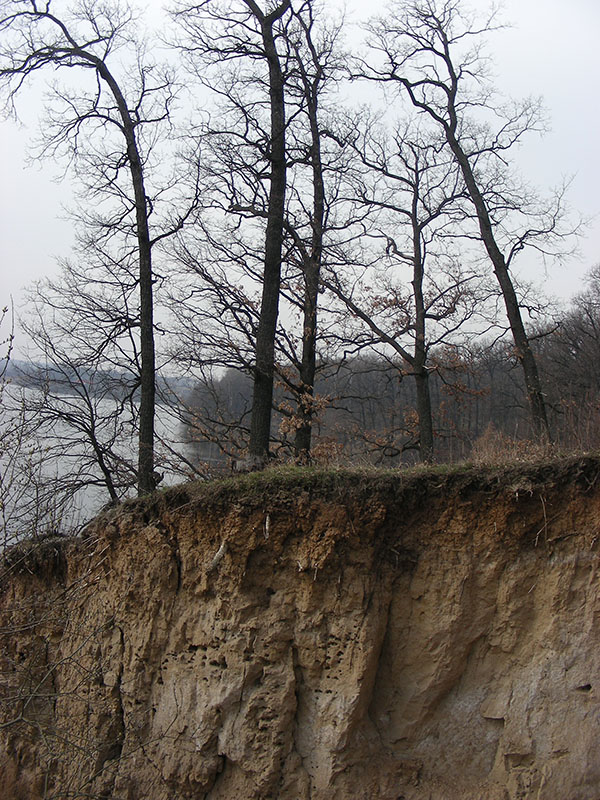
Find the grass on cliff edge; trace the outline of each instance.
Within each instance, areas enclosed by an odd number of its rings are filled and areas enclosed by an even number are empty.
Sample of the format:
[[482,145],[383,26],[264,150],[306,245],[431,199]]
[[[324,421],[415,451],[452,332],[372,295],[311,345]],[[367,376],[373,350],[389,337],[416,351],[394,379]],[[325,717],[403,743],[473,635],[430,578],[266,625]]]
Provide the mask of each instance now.
[[476,464],[468,462],[396,468],[380,468],[369,466],[300,466],[292,464],[277,464],[260,471],[215,478],[207,481],[195,481],[165,488],[148,497],[126,501],[122,507],[152,513],[187,505],[204,505],[221,508],[232,503],[253,506],[276,503],[285,504],[293,501],[299,493],[331,499],[365,499],[375,494],[382,498],[397,502],[408,496],[414,499],[441,492],[486,491],[534,492],[558,484],[581,483],[584,488],[592,487],[600,476],[600,454],[551,457],[528,462],[517,461],[494,464]]
[[[202,506],[218,510],[233,506],[260,507],[286,506],[295,501],[300,493],[328,500],[364,502],[376,496],[387,503],[422,507],[428,500],[443,493],[448,498],[465,493],[490,492],[525,493],[531,496],[552,487],[578,485],[583,492],[591,490],[600,479],[600,453],[548,458],[527,462],[518,461],[483,465],[465,462],[454,464],[421,465],[405,468],[393,468],[325,466],[299,466],[291,464],[278,464],[261,471],[181,484],[160,490],[146,497],[131,499],[101,512],[96,519],[100,523],[108,517],[125,512],[141,516],[146,523],[168,511],[182,510]],[[5,550],[0,561],[0,586],[9,574],[19,572],[59,574],[63,571],[65,547],[79,540],[79,536],[68,536],[24,539]]]

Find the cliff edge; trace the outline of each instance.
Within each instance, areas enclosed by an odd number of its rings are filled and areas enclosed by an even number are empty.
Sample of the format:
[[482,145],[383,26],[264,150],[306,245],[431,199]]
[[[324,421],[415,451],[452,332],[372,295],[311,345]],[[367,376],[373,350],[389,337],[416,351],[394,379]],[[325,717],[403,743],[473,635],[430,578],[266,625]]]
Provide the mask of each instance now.
[[69,798],[252,800],[481,800],[597,800],[600,795],[600,602],[598,578],[600,522],[600,459],[583,458],[531,466],[410,473],[279,470],[208,484],[184,485],[107,511],[86,528],[81,538],[20,545],[5,554],[0,587],[0,796],[8,799]]

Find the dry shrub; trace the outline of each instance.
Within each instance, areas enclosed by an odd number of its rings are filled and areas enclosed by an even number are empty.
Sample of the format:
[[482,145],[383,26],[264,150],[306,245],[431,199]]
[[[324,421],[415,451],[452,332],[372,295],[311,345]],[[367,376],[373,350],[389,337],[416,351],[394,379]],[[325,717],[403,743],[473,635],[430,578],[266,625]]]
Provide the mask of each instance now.
[[535,462],[552,455],[552,446],[547,443],[528,439],[517,439],[497,430],[491,422],[483,434],[475,441],[471,453],[471,459],[475,464],[482,465],[512,462]]
[[311,449],[311,462],[316,465],[321,466],[339,466],[347,463],[347,457],[344,457],[344,444],[337,441],[332,437],[325,437],[317,442]]

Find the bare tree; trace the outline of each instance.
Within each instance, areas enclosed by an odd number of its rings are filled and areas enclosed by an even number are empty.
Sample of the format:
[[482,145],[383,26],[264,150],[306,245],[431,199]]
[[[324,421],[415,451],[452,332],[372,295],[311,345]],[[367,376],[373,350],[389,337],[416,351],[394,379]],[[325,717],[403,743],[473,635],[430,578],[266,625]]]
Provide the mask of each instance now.
[[527,132],[535,129],[539,122],[539,105],[529,99],[519,105],[506,105],[496,96],[487,78],[485,59],[481,52],[481,36],[495,29],[494,15],[480,25],[467,18],[459,0],[417,0],[408,4],[396,3],[387,17],[376,20],[370,25],[372,50],[380,60],[377,66],[363,64],[362,74],[371,80],[398,87],[416,108],[438,126],[461,171],[478,223],[480,237],[491,263],[502,294],[518,358],[523,371],[533,427],[539,436],[548,439],[550,434],[543,391],[534,354],[525,327],[511,271],[516,256],[526,245],[543,249],[551,239],[559,239],[563,197],[559,196],[544,210],[529,199],[527,191],[519,191],[511,184],[506,170],[507,154]]
[[[92,75],[89,88],[81,94],[54,87],[53,106],[42,150],[43,154],[54,156],[66,150],[80,176],[87,174],[88,201],[93,198],[101,208],[107,197],[118,198],[119,204],[103,218],[95,207],[89,214],[105,239],[117,230],[135,239],[139,312],[135,324],[139,331],[140,385],[137,481],[140,494],[154,489],[155,352],[153,312],[152,236],[150,230],[152,207],[146,186],[147,172],[154,134],[145,135],[145,128],[168,123],[174,88],[171,72],[154,64],[134,38],[136,20],[129,8],[118,5],[93,2],[75,6],[61,17],[55,14],[50,3],[26,2],[2,2],[0,24],[0,76],[11,105],[27,80],[42,70],[76,69],[82,77]],[[97,146],[88,148],[85,143],[93,140]],[[128,181],[122,180],[123,171],[129,175]]]
[[595,266],[588,272],[585,288],[573,297],[569,307],[552,321],[541,324],[534,344],[539,364],[548,386],[549,404],[561,446],[586,450],[596,449],[600,440],[600,384],[598,378],[600,371],[600,266]]
[[[273,290],[265,288],[265,257],[269,261],[274,178],[282,174],[272,169],[274,149],[271,143],[277,129],[273,125],[271,84],[272,72],[266,73],[267,47],[262,37],[248,35],[250,22],[255,29],[257,17],[249,17],[241,2],[237,7],[214,4],[177,12],[186,33],[185,46],[196,72],[217,97],[221,113],[216,124],[210,118],[200,129],[201,170],[206,191],[201,236],[188,232],[179,243],[176,256],[199,276],[193,289],[179,291],[184,310],[192,300],[195,310],[188,321],[204,346],[204,357],[196,360],[210,364],[221,349],[221,366],[253,371],[261,386],[258,351],[263,351],[264,313],[275,310]],[[337,50],[338,25],[326,24],[315,1],[308,0],[287,16],[282,9],[275,33],[281,53],[285,132],[286,190],[279,264],[277,307],[285,306],[284,322],[277,323],[272,344],[273,380],[290,395],[274,404],[288,419],[297,456],[305,460],[310,448],[312,419],[319,401],[314,396],[319,275],[323,258],[325,230],[332,220],[331,206],[335,199],[338,166],[343,160],[337,147],[324,152],[324,121],[330,111],[321,103],[340,77],[342,60]],[[251,461],[259,458],[250,443]],[[213,377],[204,375],[204,380],[213,383]],[[252,419],[257,419],[253,401]]]
[[[363,113],[361,121],[353,123],[343,144],[354,153],[355,161],[350,190],[360,203],[372,211],[369,233],[364,238],[380,256],[370,268],[340,268],[324,280],[328,288],[339,297],[350,312],[350,331],[353,318],[362,321],[365,330],[357,338],[356,333],[346,332],[364,346],[376,346],[400,358],[402,375],[412,376],[416,389],[417,446],[422,460],[430,461],[434,451],[434,427],[428,376],[435,367],[431,357],[442,345],[449,346],[467,333],[463,327],[485,310],[485,291],[468,243],[469,221],[466,211],[464,185],[459,171],[437,135],[410,122],[400,122],[389,132],[374,118]],[[414,447],[415,443],[411,435],[406,446]]]
[[308,235],[304,235],[298,224],[299,214],[288,213],[286,223],[299,256],[304,283],[301,305],[302,320],[301,353],[298,365],[298,381],[294,393],[296,397],[295,452],[297,459],[306,460],[310,457],[313,418],[315,413],[315,383],[317,367],[318,303],[321,270],[324,256],[324,242],[334,199],[334,191],[329,185],[328,172],[334,173],[334,156],[325,157],[323,143],[323,128],[325,116],[322,110],[324,97],[340,80],[342,57],[337,44],[342,23],[324,25],[320,17],[322,10],[313,0],[305,0],[294,14],[296,25],[290,36],[294,67],[289,93],[295,95],[305,121],[306,135],[295,136],[296,163],[301,164],[305,161],[310,171],[308,185],[312,190],[312,202],[307,202],[302,195],[302,186],[293,185],[290,190],[309,222]]
[[96,261],[88,247],[85,267],[78,266],[78,262],[64,262],[59,276],[39,282],[29,293],[29,310],[22,323],[30,342],[31,361],[22,367],[23,376],[31,390],[29,404],[39,422],[39,435],[45,443],[47,469],[54,463],[62,479],[63,492],[72,496],[95,487],[96,503],[119,500],[136,482],[136,465],[130,455],[134,450],[137,417],[136,400],[139,385],[138,344],[135,334],[137,313],[135,268],[127,273],[123,264],[108,266],[105,252]]
[[[254,466],[264,465],[269,453],[274,376],[275,340],[279,308],[287,164],[286,149],[285,67],[278,49],[280,23],[290,10],[290,0],[272,4],[265,11],[253,0],[241,0],[232,8],[229,4],[205,2],[194,6],[180,5],[175,14],[184,31],[183,48],[194,57],[209,63],[240,62],[239,76],[247,88],[250,84],[248,68],[256,80],[256,86],[266,93],[255,101],[259,107],[267,101],[269,120],[266,138],[260,143],[263,158],[267,159],[268,194],[265,210],[266,220],[264,244],[261,299],[255,338],[254,388],[250,427],[249,458]],[[255,121],[248,118],[249,109],[255,102],[241,97],[233,91],[225,92],[229,103],[234,99],[237,112],[255,130]],[[242,127],[234,133],[242,140],[250,132]],[[230,205],[235,207],[235,197],[230,197]]]
[[[12,361],[14,334],[14,314],[6,306],[0,314],[0,330],[2,334],[0,364],[0,550],[4,550],[22,538],[46,536],[63,527],[67,517],[73,520],[72,497],[61,491],[55,476],[48,468],[46,458],[48,454],[40,435],[40,422],[26,389],[22,385],[20,363]],[[6,323],[10,321],[10,332],[5,331]]]
[[285,117],[284,76],[275,40],[274,25],[290,8],[290,0],[285,0],[269,13],[264,13],[253,0],[245,0],[246,4],[260,25],[262,39],[269,70],[269,92],[271,103],[270,159],[271,165],[270,187],[265,238],[264,274],[260,314],[256,337],[256,360],[249,446],[250,458],[258,464],[264,464],[269,452],[271,417],[273,397],[274,349],[278,312],[281,275],[281,260],[284,220],[287,164],[285,138],[286,124]]

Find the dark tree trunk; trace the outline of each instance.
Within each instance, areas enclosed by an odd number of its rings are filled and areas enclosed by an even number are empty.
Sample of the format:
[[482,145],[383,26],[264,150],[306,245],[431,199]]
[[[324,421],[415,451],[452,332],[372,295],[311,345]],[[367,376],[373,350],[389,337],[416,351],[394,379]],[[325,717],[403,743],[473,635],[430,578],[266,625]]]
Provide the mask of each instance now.
[[[304,261],[304,299],[302,340],[303,344],[300,372],[301,389],[298,399],[298,412],[300,423],[296,431],[295,442],[295,456],[300,460],[307,461],[310,456],[314,410],[313,404],[316,369],[316,356],[318,297],[323,245],[323,229],[325,209],[325,196],[320,136],[318,122],[318,98],[321,73],[320,68],[315,79],[311,84],[305,72],[303,77],[311,135],[311,159],[313,190],[313,208],[312,231],[310,254]],[[305,30],[309,45],[313,49],[309,37],[309,32]],[[313,58],[318,58],[313,50]]]
[[320,263],[320,259],[315,262],[312,257],[309,263],[305,265],[305,284],[303,322],[303,337],[302,358],[300,368],[300,388],[297,401],[297,411],[299,422],[295,436],[294,446],[296,458],[301,461],[308,461],[310,456],[314,410],[313,406],[316,369],[317,308]]
[[419,452],[421,461],[427,463],[432,461],[434,450],[433,437],[432,410],[429,386],[429,375],[427,370],[423,367],[414,373],[416,389],[416,401],[419,429]]
[[269,74],[271,125],[271,175],[266,228],[263,285],[259,321],[256,338],[256,358],[250,432],[249,452],[251,463],[260,466],[265,463],[269,454],[269,450],[273,395],[275,338],[279,306],[286,181],[285,117],[284,80],[273,32],[273,25],[290,7],[289,0],[283,3],[269,15],[264,15],[253,0],[244,0],[260,23],[265,53],[268,62]]
[[423,252],[421,240],[422,231],[419,222],[418,206],[419,202],[419,189],[417,176],[415,176],[411,212],[413,251],[413,279],[412,283],[415,306],[415,335],[413,367],[416,390],[417,412],[419,431],[419,454],[422,462],[430,462],[433,457],[433,429],[431,400],[429,388],[428,372],[426,366],[427,357],[426,334],[426,316],[423,292],[424,267],[423,260]]
[[144,181],[143,167],[135,133],[135,127],[128,110],[126,102],[119,86],[103,62],[97,61],[97,71],[109,86],[117,104],[123,125],[123,130],[127,145],[127,155],[134,193],[136,216],[136,233],[138,245],[140,317],[140,396],[138,445],[138,494],[142,495],[153,491],[156,486],[154,474],[155,377],[155,354],[153,312],[153,285],[150,235],[148,221],[148,212]]
[[503,298],[516,350],[516,355],[522,367],[529,404],[531,417],[535,433],[546,441],[550,441],[551,437],[544,398],[536,362],[523,322],[519,303],[505,259],[496,242],[487,206],[478,185],[469,160],[452,129],[449,125],[446,129],[447,140],[461,169],[466,186],[476,211],[481,237],[493,267]]

